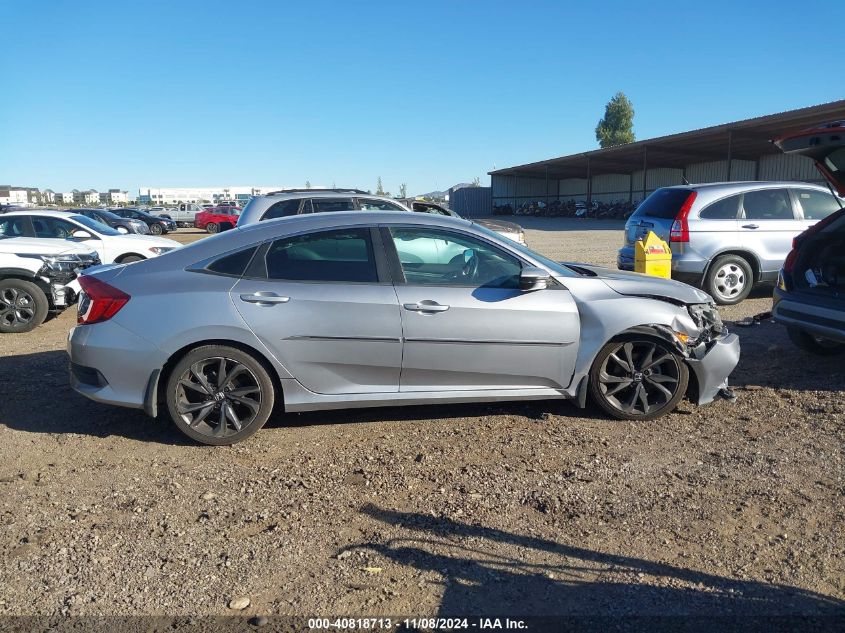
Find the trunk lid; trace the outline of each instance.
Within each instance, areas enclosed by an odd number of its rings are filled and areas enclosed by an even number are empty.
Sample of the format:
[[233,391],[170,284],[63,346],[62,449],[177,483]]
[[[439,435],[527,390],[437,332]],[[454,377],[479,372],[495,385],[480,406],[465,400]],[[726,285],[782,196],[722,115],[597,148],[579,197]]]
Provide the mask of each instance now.
[[774,143],[786,154],[806,156],[814,160],[818,169],[838,192],[839,196],[845,196],[845,121],[838,121],[787,134],[775,140]]

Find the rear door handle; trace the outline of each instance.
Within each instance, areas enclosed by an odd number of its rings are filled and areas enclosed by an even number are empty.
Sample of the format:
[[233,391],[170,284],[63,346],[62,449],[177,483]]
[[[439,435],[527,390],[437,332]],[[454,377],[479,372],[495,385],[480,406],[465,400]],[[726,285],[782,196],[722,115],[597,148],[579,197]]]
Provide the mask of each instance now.
[[411,311],[424,312],[444,312],[448,310],[450,306],[439,304],[433,301],[426,300],[420,302],[403,304],[404,309]]
[[751,229],[758,229],[760,225],[756,224],[745,224],[747,225],[742,225],[742,228]]
[[240,299],[245,302],[268,305],[286,303],[290,301],[290,297],[277,295],[276,293],[269,292],[259,292],[252,294],[241,294]]

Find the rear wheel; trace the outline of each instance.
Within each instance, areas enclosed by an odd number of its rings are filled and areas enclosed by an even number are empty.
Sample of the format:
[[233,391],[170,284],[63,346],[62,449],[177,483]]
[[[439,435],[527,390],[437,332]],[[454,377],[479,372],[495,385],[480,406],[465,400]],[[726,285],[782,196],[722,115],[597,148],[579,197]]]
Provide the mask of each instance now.
[[145,258],[138,255],[127,255],[120,260],[119,263],[124,264],[131,263],[144,260]]
[[801,329],[796,327],[788,327],[787,331],[790,339],[796,346],[805,351],[820,356],[833,356],[845,353],[845,344],[820,337],[816,337]]
[[175,365],[168,381],[166,399],[169,412],[176,426],[186,435],[199,442],[210,445],[229,445],[244,440],[255,433],[265,424],[273,409],[275,393],[273,383],[265,366],[251,355],[236,348],[218,345],[206,345],[191,351]]
[[41,288],[34,283],[19,279],[0,280],[0,333],[21,333],[30,331],[44,322],[49,310],[49,302]]
[[715,300],[719,305],[732,305],[743,301],[751,291],[754,279],[752,268],[745,258],[735,255],[727,255],[718,258],[711,264],[705,279],[705,289]]
[[163,229],[161,225],[159,224],[153,224],[151,225],[150,226],[150,233],[154,235],[160,235],[163,233]]
[[209,233],[213,234],[218,232],[219,228],[217,224],[212,222],[213,223],[209,223],[206,227],[206,231]]
[[686,392],[690,373],[682,356],[668,343],[656,338],[632,335],[621,337],[605,345],[599,352],[590,371],[590,388],[593,398],[602,409],[615,418],[629,420],[650,420],[670,412],[675,408]]

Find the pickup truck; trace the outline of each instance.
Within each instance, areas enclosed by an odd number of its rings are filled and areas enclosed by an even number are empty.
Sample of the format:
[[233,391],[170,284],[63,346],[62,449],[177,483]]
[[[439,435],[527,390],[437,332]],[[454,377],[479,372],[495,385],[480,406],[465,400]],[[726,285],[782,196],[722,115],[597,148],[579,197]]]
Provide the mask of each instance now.
[[195,224],[195,214],[204,210],[200,205],[192,203],[181,203],[173,207],[155,207],[149,210],[151,213],[172,219],[180,227],[193,227]]

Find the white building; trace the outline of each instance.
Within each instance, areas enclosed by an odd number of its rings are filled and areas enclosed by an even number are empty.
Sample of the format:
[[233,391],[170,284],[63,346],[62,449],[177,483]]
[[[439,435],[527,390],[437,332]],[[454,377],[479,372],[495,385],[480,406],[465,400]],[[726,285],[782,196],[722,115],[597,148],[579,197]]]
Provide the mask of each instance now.
[[108,191],[99,193],[99,202],[104,204],[113,205],[125,205],[128,201],[128,192],[117,189],[109,189]]
[[29,202],[27,189],[19,188],[2,188],[0,191],[0,204],[6,205],[10,204],[17,205],[23,205]]
[[253,196],[264,194],[286,188],[282,186],[233,186],[229,187],[189,188],[173,188],[143,187],[139,189],[138,203],[143,204],[149,204],[157,206],[167,206],[177,204],[181,202],[192,203],[201,203],[205,202],[218,203],[229,201],[244,204]]
[[74,203],[75,199],[75,192],[64,192],[62,193],[55,193],[54,198],[56,203],[59,204],[69,205]]
[[53,204],[56,202],[56,198],[57,194],[49,189],[45,189],[41,194],[41,200],[42,204]]
[[92,189],[90,190],[81,191],[75,190],[73,192],[73,202],[77,204],[95,205],[100,203],[100,193]]

